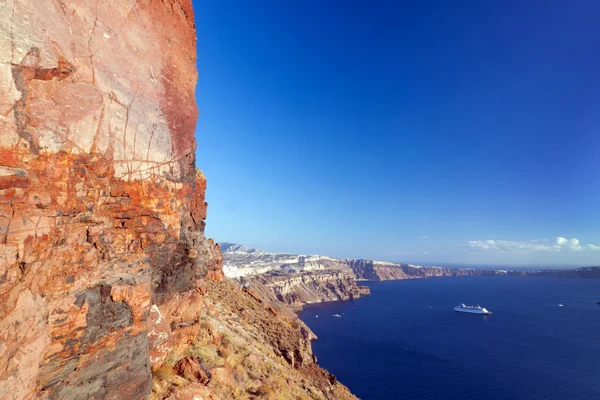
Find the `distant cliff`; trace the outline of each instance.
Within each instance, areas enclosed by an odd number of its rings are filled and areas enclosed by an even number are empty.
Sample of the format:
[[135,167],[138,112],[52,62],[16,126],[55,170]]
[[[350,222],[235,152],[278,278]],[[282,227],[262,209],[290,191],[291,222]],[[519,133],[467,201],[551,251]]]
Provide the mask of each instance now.
[[377,281],[407,279],[434,277],[469,276],[484,275],[504,275],[509,272],[486,269],[480,269],[466,268],[458,269],[444,268],[432,266],[418,266],[410,264],[399,264],[369,260],[357,259],[346,259],[345,261],[353,272],[357,280],[370,280]]
[[337,270],[345,270],[349,272],[348,267],[343,259],[337,259],[325,256],[313,255],[298,255],[294,254],[266,252],[236,244],[223,242],[219,244],[225,257],[223,268],[226,276],[234,278],[264,274],[272,271],[278,273],[297,273],[302,271]]
[[354,299],[370,293],[368,287],[358,285],[355,277],[345,260],[315,255],[298,255],[282,253],[269,253],[239,245],[228,243],[220,243],[224,256],[224,271],[227,276],[238,279],[275,303],[282,302],[290,306],[295,310],[301,309],[303,304],[330,301]]
[[340,259],[319,255],[298,255],[283,253],[271,253],[258,250],[241,245],[229,243],[220,243],[224,256],[224,271],[227,276],[240,280],[272,300],[284,302],[297,311],[304,304],[329,301],[353,299],[369,293],[368,287],[357,285],[358,280],[387,280],[421,278],[438,276],[495,275],[498,271],[469,269],[453,269],[434,267],[426,267],[409,264],[399,264],[378,261],[357,259]]
[[600,278],[600,266],[595,266],[593,267],[585,267],[573,269],[564,269],[544,270],[527,272],[519,271],[512,271],[508,272],[512,275],[521,276],[536,276],[559,277],[579,278],[598,279]]
[[256,276],[250,280],[252,287],[257,286],[259,284],[270,289],[274,294],[276,299],[291,306],[295,310],[301,309],[303,304],[332,301],[355,299],[371,293],[368,287],[357,285],[355,278],[346,271],[336,270],[329,270],[327,271],[302,272],[294,274],[280,274],[272,273]]
[[368,287],[357,285],[357,281],[378,281],[435,277],[486,276],[546,276],[600,278],[600,267],[591,267],[567,270],[551,270],[535,271],[459,268],[459,269],[396,263],[363,259],[338,259],[320,255],[298,255],[283,253],[270,253],[231,243],[222,243],[224,258],[224,271],[226,275],[246,283],[276,304],[279,301],[289,305],[297,311],[303,304],[356,298],[368,293]]

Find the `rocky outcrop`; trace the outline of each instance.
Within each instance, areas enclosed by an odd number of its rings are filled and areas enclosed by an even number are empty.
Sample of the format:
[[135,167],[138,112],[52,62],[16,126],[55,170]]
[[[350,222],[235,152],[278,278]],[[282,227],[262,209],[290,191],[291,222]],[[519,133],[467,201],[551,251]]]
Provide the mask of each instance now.
[[[194,94],[196,80],[194,23],[190,0],[136,1],[113,2],[92,0],[52,1],[13,0],[0,2],[0,355],[0,398],[26,399],[143,398],[151,391],[151,367],[189,336],[181,331],[202,312],[198,282],[204,278],[221,279],[221,255],[217,246],[203,235],[206,206],[204,199],[205,179],[195,168],[194,130],[197,116]],[[188,315],[181,316],[171,310],[186,310]]]
[[273,298],[290,306],[295,310],[300,310],[304,304],[330,301],[349,300],[358,298],[371,293],[368,287],[358,285],[353,275],[345,271],[335,270],[322,271],[304,272],[292,274],[279,274],[273,273],[260,275],[247,280],[252,288],[256,289],[266,298]]

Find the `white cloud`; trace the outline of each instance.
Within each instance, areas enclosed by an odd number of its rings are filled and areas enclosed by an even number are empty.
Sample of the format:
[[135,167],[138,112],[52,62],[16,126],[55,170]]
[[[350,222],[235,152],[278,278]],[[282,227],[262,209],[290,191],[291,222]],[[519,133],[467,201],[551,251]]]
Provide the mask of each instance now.
[[569,241],[565,238],[563,237],[557,237],[556,240],[556,244],[560,246],[567,243]]
[[549,244],[544,244],[537,241],[520,242],[518,241],[492,240],[469,241],[466,246],[476,249],[487,250],[510,251],[551,251],[554,247]]
[[426,239],[429,237],[425,235],[424,235],[420,237]]
[[563,237],[557,237],[555,241],[557,247],[558,245],[559,249],[565,249],[575,251],[583,251],[584,247],[580,245],[580,243],[578,239],[577,238],[567,239]]
[[506,252],[550,252],[573,251],[583,251],[587,249],[592,250],[600,250],[600,247],[593,244],[581,245],[577,238],[568,239],[563,237],[558,237],[553,241],[545,239],[541,240],[519,241],[493,240],[476,240],[467,242],[465,246],[472,249],[483,251],[492,250]]

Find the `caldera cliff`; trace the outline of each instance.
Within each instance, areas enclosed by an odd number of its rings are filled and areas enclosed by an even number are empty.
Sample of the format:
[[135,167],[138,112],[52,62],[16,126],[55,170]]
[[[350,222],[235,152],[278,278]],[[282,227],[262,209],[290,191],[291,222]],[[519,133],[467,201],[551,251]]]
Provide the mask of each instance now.
[[278,392],[290,398],[353,398],[331,375],[316,366],[310,347],[311,334],[303,325],[270,308],[258,298],[223,280],[221,251],[203,232],[207,208],[204,197],[206,179],[196,168],[194,131],[198,113],[194,98],[197,75],[193,11],[190,0],[134,1],[81,0],[63,1],[8,0],[0,2],[0,355],[0,399],[132,399],[153,398],[187,399],[276,397]]
[[444,268],[435,266],[420,266],[409,264],[399,264],[388,262],[377,261],[361,259],[346,259],[347,264],[358,280],[367,280],[378,281],[436,277],[464,276],[481,275],[495,275],[504,274],[506,271],[501,271],[485,269],[462,268],[460,269]]
[[538,276],[561,277],[600,278],[600,267],[586,267],[573,269],[535,270],[515,270],[472,268],[447,268],[435,266],[422,266],[405,263],[396,263],[364,259],[336,258],[320,255],[298,255],[286,253],[266,252],[235,243],[219,242],[224,255],[223,268],[226,276],[237,279],[240,284],[257,292],[265,299],[269,301],[272,307],[293,316],[283,305],[289,305],[293,311],[299,311],[303,305],[311,303],[354,299],[370,293],[370,287],[358,284],[362,281],[377,281],[439,277],[482,276]]
[[344,270],[333,270],[301,272],[290,274],[282,274],[272,273],[260,275],[250,280],[251,287],[261,293],[266,299],[273,295],[279,301],[289,305],[294,310],[300,310],[304,304],[332,301],[351,300],[371,293],[369,287],[358,285],[353,275]]

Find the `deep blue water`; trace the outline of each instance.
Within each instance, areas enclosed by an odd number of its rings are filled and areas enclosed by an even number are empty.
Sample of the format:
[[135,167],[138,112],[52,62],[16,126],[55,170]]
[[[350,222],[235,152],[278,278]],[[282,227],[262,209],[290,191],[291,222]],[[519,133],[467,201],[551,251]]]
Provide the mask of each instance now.
[[[600,304],[600,280],[568,278],[516,277],[460,277],[380,282],[368,282],[373,295],[353,301],[325,303],[307,306],[300,316],[320,338],[312,344],[319,364],[334,374],[361,399],[555,399],[559,400],[600,399]],[[452,308],[459,303],[483,305],[495,314],[488,317],[456,313]],[[343,318],[336,318],[331,314],[341,314]]]

